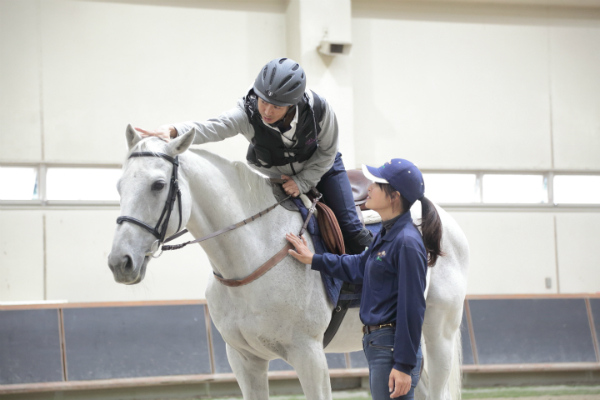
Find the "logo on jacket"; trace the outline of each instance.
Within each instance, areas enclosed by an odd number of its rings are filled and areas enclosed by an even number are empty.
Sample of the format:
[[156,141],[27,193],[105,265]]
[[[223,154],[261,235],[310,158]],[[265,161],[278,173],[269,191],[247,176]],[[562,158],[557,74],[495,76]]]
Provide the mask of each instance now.
[[385,251],[382,251],[378,253],[377,254],[376,260],[378,261],[382,261],[382,258],[380,257],[385,257],[386,253]]

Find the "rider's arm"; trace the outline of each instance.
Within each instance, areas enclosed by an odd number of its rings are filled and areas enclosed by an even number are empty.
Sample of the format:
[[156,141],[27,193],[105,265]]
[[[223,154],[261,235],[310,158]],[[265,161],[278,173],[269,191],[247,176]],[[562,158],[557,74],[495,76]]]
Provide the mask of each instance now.
[[217,142],[236,135],[241,132],[244,136],[253,135],[254,131],[244,110],[242,100],[238,100],[238,104],[232,109],[221,114],[219,117],[200,122],[192,121],[171,124],[176,130],[178,136],[190,130],[195,130],[195,135],[194,144],[201,144],[211,142]]
[[404,243],[396,254],[398,269],[398,289],[394,354],[394,368],[409,375],[417,363],[417,352],[420,344],[422,327],[425,311],[425,300],[424,295],[427,266],[427,259],[425,254],[408,243]]
[[363,253],[355,255],[337,255],[329,253],[325,253],[321,255],[317,254],[313,256],[311,268],[347,282],[358,284],[363,282],[365,266],[371,250],[365,250]]
[[333,165],[338,149],[338,127],[336,117],[328,102],[323,99],[324,105],[324,112],[320,123],[321,131],[318,137],[319,146],[313,155],[304,163],[302,171],[291,177],[298,186],[301,193],[306,193],[319,182],[321,178]]

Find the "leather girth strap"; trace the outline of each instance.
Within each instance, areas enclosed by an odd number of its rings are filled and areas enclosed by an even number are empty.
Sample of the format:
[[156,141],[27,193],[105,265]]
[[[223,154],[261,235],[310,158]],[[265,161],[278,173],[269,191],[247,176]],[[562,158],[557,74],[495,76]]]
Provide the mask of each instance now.
[[335,336],[340,326],[351,303],[355,300],[354,298],[360,296],[354,294],[355,285],[347,282],[343,282],[340,293],[338,303],[332,313],[332,317],[323,337],[323,348],[326,348],[327,346]]

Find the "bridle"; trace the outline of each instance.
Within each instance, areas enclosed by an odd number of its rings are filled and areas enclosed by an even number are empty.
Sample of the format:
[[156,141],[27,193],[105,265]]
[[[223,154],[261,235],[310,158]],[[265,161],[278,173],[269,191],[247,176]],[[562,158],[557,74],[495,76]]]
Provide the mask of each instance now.
[[[181,230],[182,220],[181,195],[178,183],[178,170],[179,164],[178,157],[172,157],[166,154],[157,152],[134,152],[128,158],[139,157],[160,157],[165,159],[172,163],[173,167],[168,195],[160,217],[155,227],[153,227],[135,218],[127,216],[119,216],[117,219],[117,225],[126,221],[133,223],[145,229],[154,235],[157,239],[152,245],[150,250],[146,255],[155,258],[159,258],[163,251],[181,249],[189,244],[198,243],[204,241],[245,225],[263,216],[291,197],[292,196],[288,196],[266,209],[244,220],[198,239],[175,245],[163,245],[187,233],[187,229]],[[177,200],[179,211],[179,224],[176,233],[165,239],[169,221],[175,204]],[[283,183],[284,181],[280,179],[270,178],[271,183]]]
[[[261,217],[292,197],[288,196],[266,209],[244,220],[198,239],[180,244],[168,246],[164,244],[187,233],[187,229],[180,231],[182,221],[181,194],[178,184],[178,157],[172,157],[163,153],[147,152],[135,152],[128,157],[161,157],[171,162],[173,167],[168,196],[159,219],[155,228],[135,218],[127,216],[118,216],[117,225],[127,221],[135,224],[145,229],[154,235],[157,239],[152,245],[150,251],[145,255],[159,258],[163,251],[179,249],[189,244],[198,243],[217,236],[245,225]],[[213,272],[216,279],[226,286],[236,287],[245,285],[260,277],[286,257],[289,250],[293,247],[289,242],[281,250],[247,277],[243,279],[226,279]],[[176,233],[165,239],[167,229],[171,214],[175,205],[177,200],[179,211],[179,223]],[[307,228],[309,222],[315,210],[317,202],[321,199],[322,195],[315,190],[312,205],[298,235],[301,236]],[[271,183],[285,183],[280,179],[271,178]]]
[[179,224],[176,232],[180,232],[182,221],[181,196],[178,181],[178,170],[179,164],[178,157],[172,157],[164,153],[152,152],[134,152],[128,158],[141,157],[160,157],[172,163],[173,167],[170,182],[169,192],[159,219],[155,227],[153,227],[135,218],[128,216],[118,216],[116,223],[121,224],[126,221],[133,223],[145,229],[158,239],[152,244],[150,252],[145,255],[151,255],[156,258],[161,254],[154,255],[160,248],[162,244],[171,240],[179,236],[173,235],[165,240],[166,233],[171,214],[175,205],[176,200],[179,208]]

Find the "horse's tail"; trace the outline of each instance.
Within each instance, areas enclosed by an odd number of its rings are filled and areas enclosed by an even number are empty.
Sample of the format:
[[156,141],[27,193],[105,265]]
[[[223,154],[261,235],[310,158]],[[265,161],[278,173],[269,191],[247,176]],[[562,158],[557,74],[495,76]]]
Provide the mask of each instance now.
[[461,330],[457,329],[454,336],[453,355],[452,363],[451,368],[449,379],[449,387],[451,398],[453,400],[461,400],[462,384],[462,372],[461,368],[462,364],[462,351]]
[[[454,338],[452,360],[450,374],[448,378],[447,389],[451,400],[461,400],[462,384],[462,372],[461,368],[462,364],[462,351],[461,332],[459,328],[455,333]],[[422,400],[429,398],[429,378],[427,365],[426,363],[422,372],[419,383],[415,391],[415,399]],[[426,345],[422,344],[424,363],[426,360]]]

